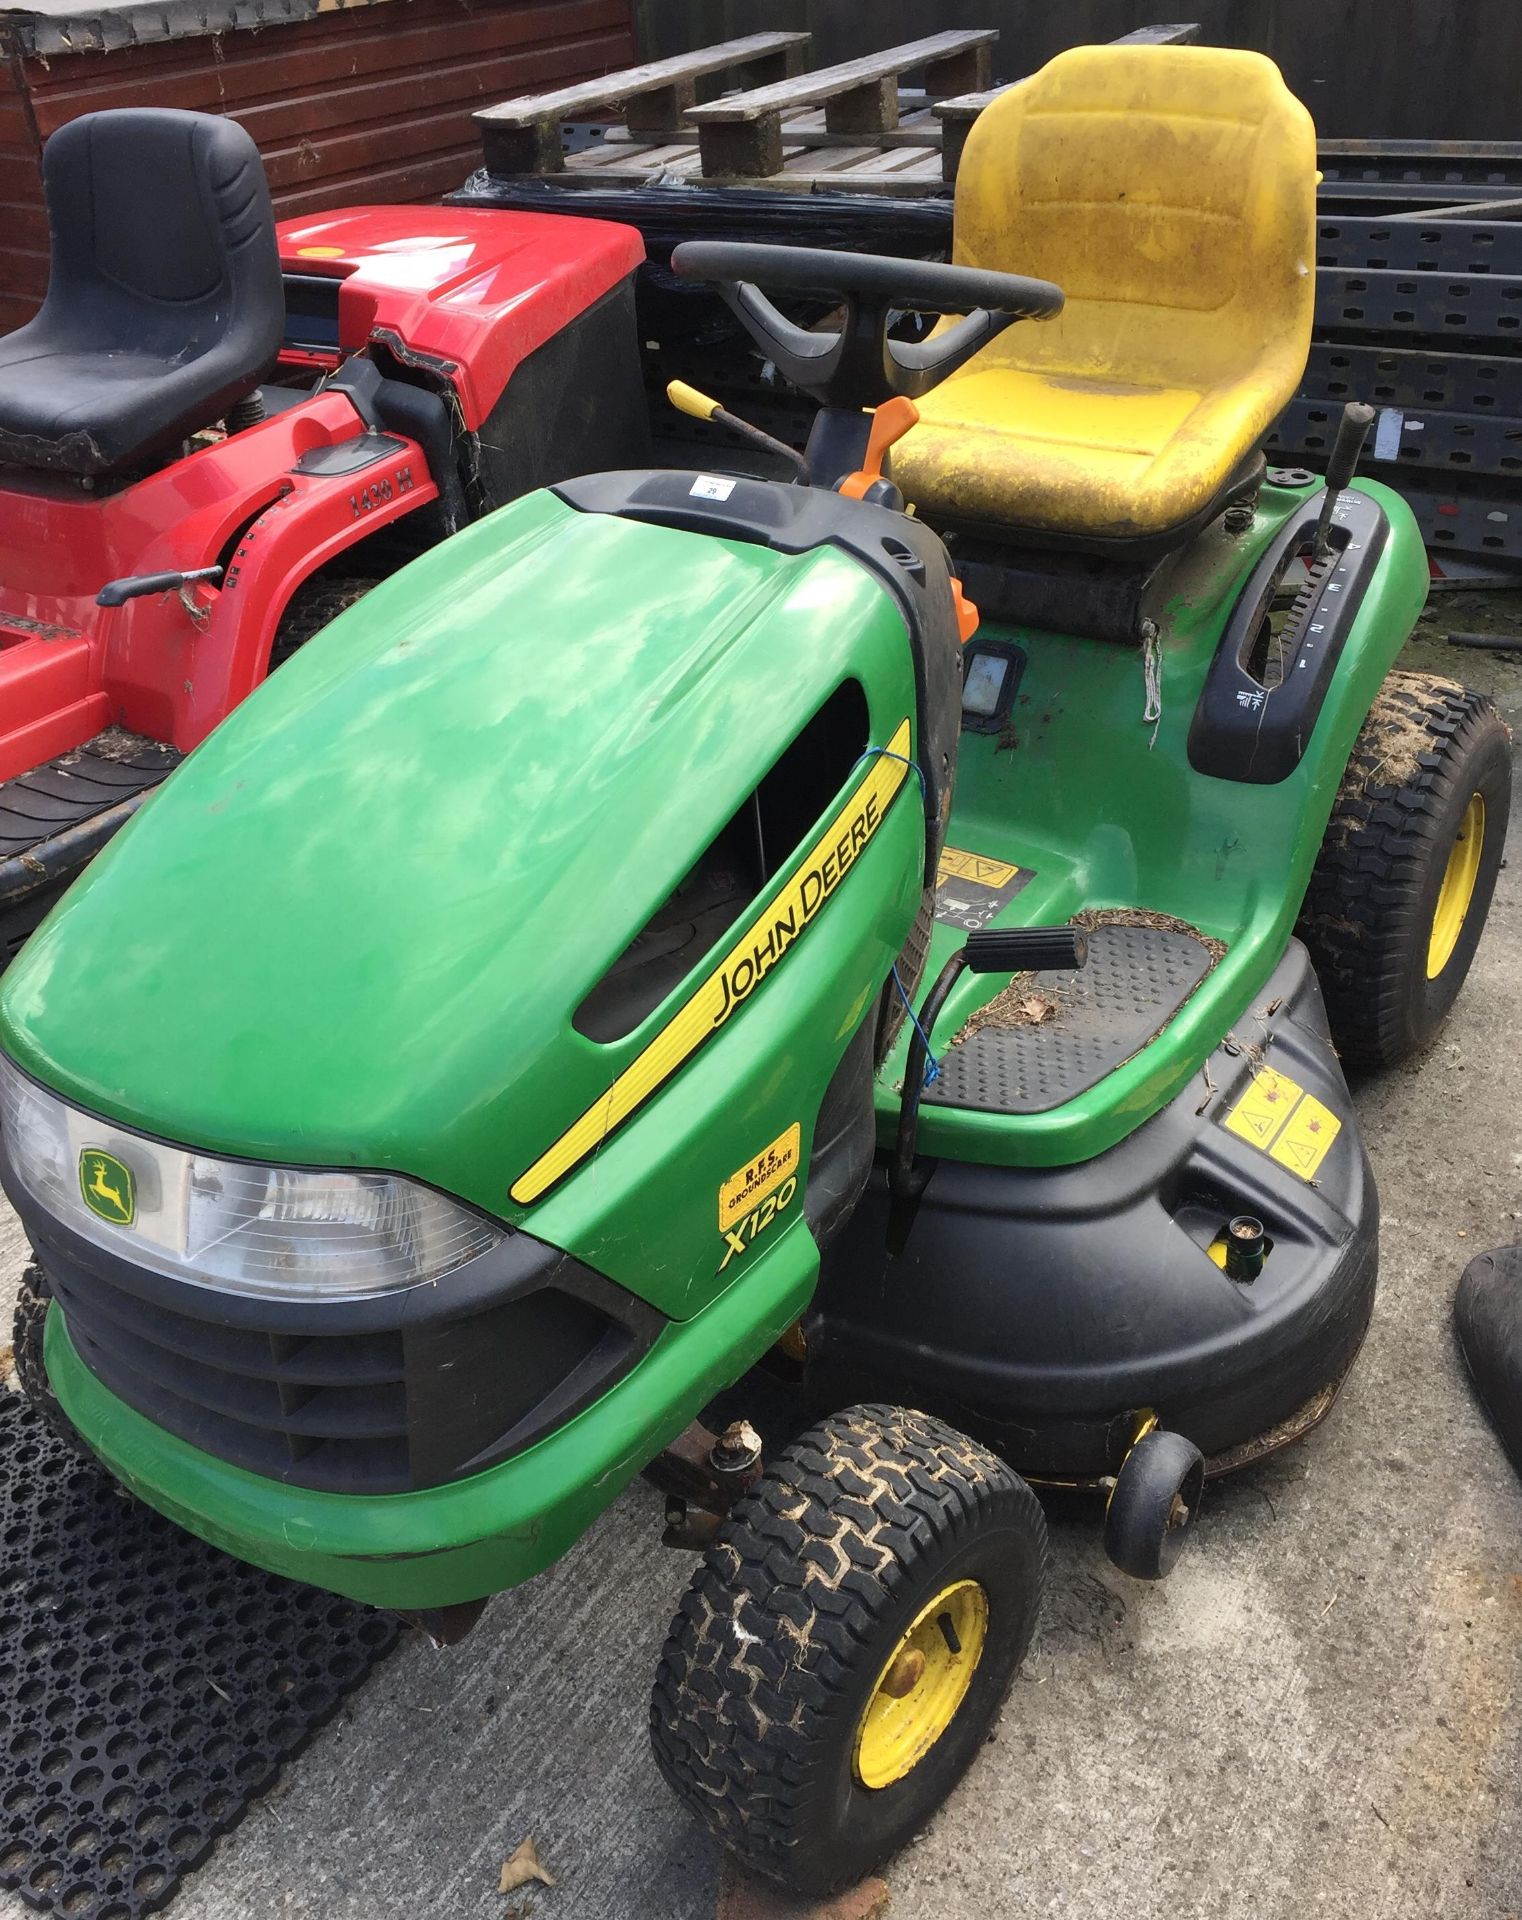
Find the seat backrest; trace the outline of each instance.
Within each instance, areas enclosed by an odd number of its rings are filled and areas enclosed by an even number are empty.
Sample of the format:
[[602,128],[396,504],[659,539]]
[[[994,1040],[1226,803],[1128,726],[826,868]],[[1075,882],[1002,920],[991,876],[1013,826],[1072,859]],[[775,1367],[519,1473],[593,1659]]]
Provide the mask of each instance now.
[[1075,47],[998,97],[973,124],[959,169],[955,209],[955,258],[970,265],[1037,275],[1063,286],[1068,306],[1054,322],[1010,329],[1001,339],[1022,364],[1170,385],[1270,372],[1284,404],[1299,382],[1309,344],[1315,280],[1315,134],[1310,116],[1266,56],[1232,49],[1138,45]]
[[232,119],[185,111],[122,108],[83,115],[56,130],[44,148],[43,171],[51,234],[51,272],[46,302],[32,328],[58,349],[85,355],[120,353],[165,359],[167,379],[179,389],[171,438],[214,421],[268,372],[278,354],[284,323],[284,297],[271,202],[262,160],[250,135]]

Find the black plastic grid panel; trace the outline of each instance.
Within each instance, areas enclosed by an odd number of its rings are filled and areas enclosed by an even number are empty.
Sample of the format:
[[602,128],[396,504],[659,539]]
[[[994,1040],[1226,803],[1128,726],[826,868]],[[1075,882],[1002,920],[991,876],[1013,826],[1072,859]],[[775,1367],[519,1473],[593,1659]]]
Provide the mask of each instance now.
[[1305,392],[1337,401],[1363,400],[1378,407],[1429,409],[1474,416],[1505,416],[1522,421],[1522,359],[1474,353],[1428,352],[1411,347],[1320,341],[1312,344],[1304,384]]
[[18,1394],[0,1392],[0,1884],[40,1909],[78,1920],[130,1920],[162,1908],[197,1864],[396,1640],[396,1620],[340,1598],[270,1576],[222,1554],[120,1492],[105,1472],[74,1453]]
[[[1399,408],[1391,445],[1382,446],[1382,463],[1475,472],[1522,482],[1522,417],[1512,413],[1491,417]],[[1302,454],[1313,467],[1330,452],[1342,411],[1342,400],[1295,400],[1282,413],[1268,442],[1271,452]]]
[[1384,141],[1348,143],[1331,142],[1318,145],[1318,200],[1323,207],[1349,201],[1389,202],[1393,208],[1409,205],[1457,205],[1489,199],[1509,199],[1522,194],[1522,142],[1486,142],[1473,144]]
[[1508,563],[1522,562],[1522,488],[1514,493],[1500,492],[1493,481],[1452,475],[1424,477],[1418,481],[1406,471],[1393,475],[1417,520],[1426,546],[1439,558],[1444,551]]
[[1319,330],[1447,336],[1460,339],[1489,338],[1514,344],[1522,340],[1522,275],[1425,273],[1406,269],[1323,269],[1317,272],[1315,322]]
[[1381,269],[1453,275],[1522,274],[1522,222],[1469,220],[1438,217],[1431,220],[1322,217],[1317,221],[1317,266],[1322,269]]

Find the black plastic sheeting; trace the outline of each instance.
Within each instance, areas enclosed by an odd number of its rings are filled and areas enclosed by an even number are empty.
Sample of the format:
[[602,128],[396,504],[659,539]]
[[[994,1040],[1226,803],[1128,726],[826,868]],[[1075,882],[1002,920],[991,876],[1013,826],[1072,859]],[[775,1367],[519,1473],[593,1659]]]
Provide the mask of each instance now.
[[209,1850],[396,1641],[396,1620],[340,1598],[268,1575],[225,1556],[122,1493],[104,1472],[72,1452],[18,1394],[0,1392],[0,1885],[37,1907],[77,1920],[131,1920],[162,1907]]

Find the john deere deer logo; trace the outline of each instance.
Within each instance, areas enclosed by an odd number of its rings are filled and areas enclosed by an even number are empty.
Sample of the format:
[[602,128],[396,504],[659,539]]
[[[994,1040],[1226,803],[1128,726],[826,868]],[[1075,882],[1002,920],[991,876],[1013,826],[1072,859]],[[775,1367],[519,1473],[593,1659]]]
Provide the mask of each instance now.
[[98,1216],[112,1224],[130,1226],[135,1218],[135,1181],[131,1170],[113,1155],[99,1149],[85,1149],[80,1153],[79,1166],[80,1189],[85,1204]]

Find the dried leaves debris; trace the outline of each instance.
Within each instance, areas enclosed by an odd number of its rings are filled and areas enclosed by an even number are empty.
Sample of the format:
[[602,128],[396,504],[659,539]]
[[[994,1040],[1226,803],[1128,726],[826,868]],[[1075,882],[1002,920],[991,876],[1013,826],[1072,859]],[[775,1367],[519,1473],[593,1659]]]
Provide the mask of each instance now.
[[[1013,975],[1007,986],[971,1015],[950,1041],[950,1047],[961,1046],[983,1030],[1039,1026],[1060,1020],[1066,1008],[1065,989],[1072,976],[1047,976],[1045,983],[1038,984],[1039,976],[1028,971]],[[1206,935],[1192,924],[1176,916],[1141,908],[1089,908],[1073,916],[1069,923],[1090,933],[1105,927],[1143,927],[1184,935],[1204,945],[1210,957],[1211,970],[1220,962],[1227,949],[1224,942]]]

